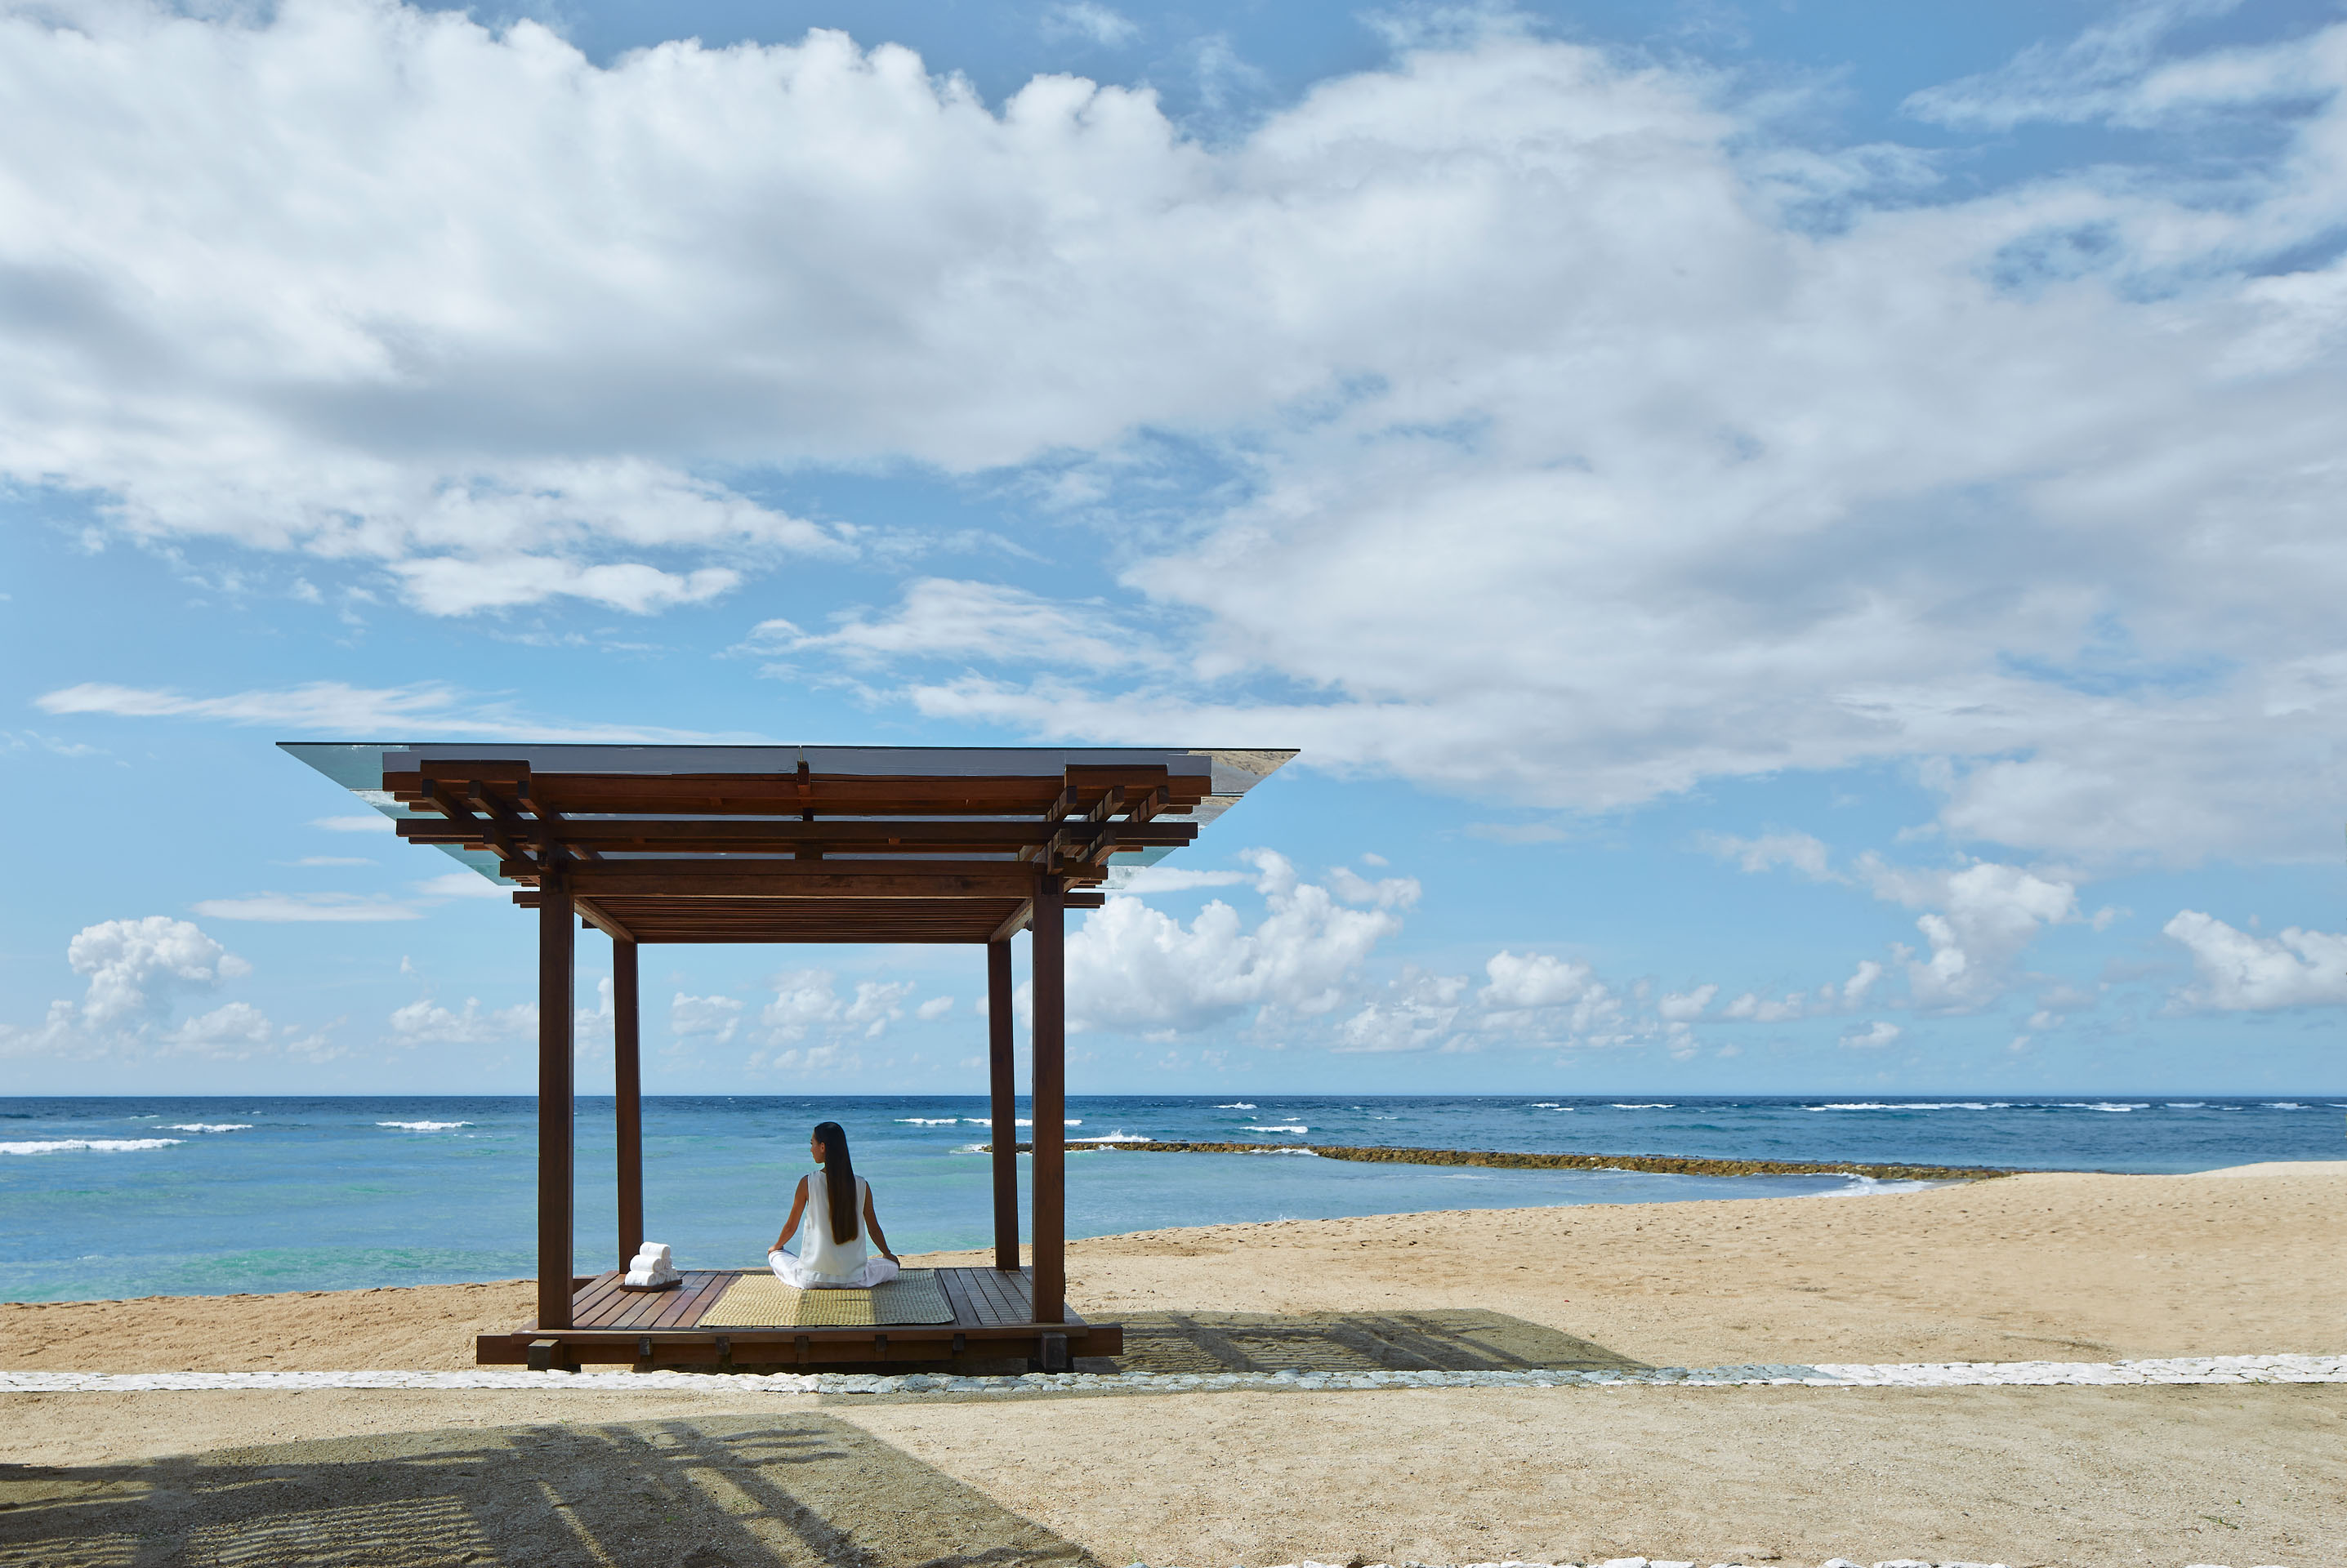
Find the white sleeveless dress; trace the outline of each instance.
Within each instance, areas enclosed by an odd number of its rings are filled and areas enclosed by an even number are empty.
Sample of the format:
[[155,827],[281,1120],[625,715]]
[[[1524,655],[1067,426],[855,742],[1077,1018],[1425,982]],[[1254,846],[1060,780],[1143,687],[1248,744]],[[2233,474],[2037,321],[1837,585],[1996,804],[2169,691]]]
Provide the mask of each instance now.
[[820,1169],[806,1177],[807,1200],[801,1224],[798,1256],[778,1249],[769,1253],[770,1267],[780,1280],[797,1288],[865,1288],[883,1283],[898,1276],[899,1265],[887,1257],[868,1256],[862,1214],[868,1194],[868,1184],[859,1177],[856,1185],[856,1235],[846,1244],[834,1240],[830,1219],[828,1186]]

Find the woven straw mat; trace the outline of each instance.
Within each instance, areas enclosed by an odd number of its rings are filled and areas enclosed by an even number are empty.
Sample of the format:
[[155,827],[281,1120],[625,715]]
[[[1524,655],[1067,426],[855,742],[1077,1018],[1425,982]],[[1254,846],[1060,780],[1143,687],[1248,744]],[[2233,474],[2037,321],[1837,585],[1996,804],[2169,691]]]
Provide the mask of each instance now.
[[721,1298],[702,1315],[695,1327],[854,1327],[900,1324],[946,1324],[954,1321],[954,1312],[932,1270],[907,1270],[896,1279],[869,1289],[795,1289],[765,1271],[746,1275],[728,1288]]

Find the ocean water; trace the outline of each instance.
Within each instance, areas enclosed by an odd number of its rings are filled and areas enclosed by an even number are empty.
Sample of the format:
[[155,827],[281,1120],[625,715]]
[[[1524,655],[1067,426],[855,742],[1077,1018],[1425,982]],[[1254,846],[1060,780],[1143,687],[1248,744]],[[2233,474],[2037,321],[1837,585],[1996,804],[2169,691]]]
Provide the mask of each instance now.
[[[1839,1176],[1704,1177],[1610,1171],[1518,1171],[1356,1163],[1307,1156],[1306,1144],[2175,1172],[2260,1161],[2347,1158],[2347,1102],[2329,1095],[2254,1100],[2151,1096],[1990,1100],[1259,1096],[1255,1098],[1092,1096],[1070,1100],[1070,1139],[1252,1142],[1296,1146],[1296,1155],[1076,1153],[1068,1159],[1068,1229],[1077,1237],[1183,1225],[1522,1206],[1861,1195],[1880,1186]],[[0,1299],[36,1300],[354,1288],[516,1278],[534,1268],[534,1099],[438,1097],[0,1099],[0,1241],[15,1263],[0,1280]],[[645,1102],[646,1227],[689,1268],[756,1265],[779,1227],[815,1120],[837,1119],[848,1127],[859,1172],[872,1180],[883,1228],[898,1252],[985,1246],[992,1239],[985,1102],[974,1097],[655,1097]],[[584,1273],[615,1262],[611,1101],[579,1103],[577,1263]]]

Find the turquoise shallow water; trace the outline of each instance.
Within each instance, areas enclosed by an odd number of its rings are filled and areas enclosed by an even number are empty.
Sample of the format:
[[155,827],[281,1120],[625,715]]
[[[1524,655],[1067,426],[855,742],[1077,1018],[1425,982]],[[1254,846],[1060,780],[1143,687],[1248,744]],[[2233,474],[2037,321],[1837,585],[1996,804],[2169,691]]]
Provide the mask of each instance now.
[[[0,1239],[15,1259],[0,1298],[27,1300],[325,1288],[516,1278],[534,1268],[534,1101],[526,1097],[0,1099]],[[2177,1172],[2264,1160],[2347,1158],[2347,1105],[2332,1096],[2252,1100],[2137,1097],[1923,1101],[1261,1097],[1260,1101],[1090,1096],[1070,1102],[1070,1137],[1356,1145]],[[661,1097],[646,1102],[647,1228],[688,1267],[754,1264],[772,1239],[805,1158],[806,1129],[826,1116],[847,1125],[891,1242],[900,1252],[984,1245],[991,1239],[984,1102],[966,1097]],[[1480,1207],[1850,1194],[1868,1186],[1837,1176],[1713,1178],[1606,1171],[1510,1171],[1345,1162],[1295,1156],[1101,1153],[1069,1160],[1069,1231],[1085,1237],[1178,1225]],[[579,1102],[578,1262],[582,1272],[613,1262],[610,1101]]]

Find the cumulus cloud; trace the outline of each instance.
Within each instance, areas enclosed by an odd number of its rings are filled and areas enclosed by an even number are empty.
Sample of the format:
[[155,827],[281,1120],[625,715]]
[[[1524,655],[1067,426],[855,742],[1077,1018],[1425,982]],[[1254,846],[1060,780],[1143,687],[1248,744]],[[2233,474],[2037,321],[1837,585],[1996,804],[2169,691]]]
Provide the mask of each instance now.
[[[841,996],[834,972],[812,968],[783,972],[774,979],[775,996],[760,1013],[770,1046],[811,1040],[834,1044],[855,1038],[876,1041],[905,1015],[917,985],[910,982],[856,982],[851,995]],[[680,999],[680,1004],[692,1003],[697,1016],[713,1020],[716,1010],[739,1006],[726,998]],[[767,1065],[816,1063],[815,1056],[762,1052],[757,1060]],[[732,1037],[732,1014],[727,1012],[722,1038]],[[924,1007],[920,1015],[927,1021],[945,1010]]]
[[240,999],[173,1024],[170,1015],[180,998],[212,992],[223,982],[247,977],[252,967],[190,922],[161,915],[100,922],[82,929],[67,944],[67,962],[89,983],[82,1001],[54,1000],[37,1026],[0,1024],[0,1055],[86,1058],[189,1054],[218,1059],[241,1059],[269,1052],[323,1059],[338,1054],[323,1031],[276,1024],[259,1007]]
[[1592,965],[1542,953],[1517,954],[1502,950],[1485,963],[1488,983],[1478,994],[1486,1008],[1482,1026],[1524,1033],[1563,1033],[1577,1038],[1610,1034],[1623,1018],[1623,1003],[1594,974]]
[[1440,1044],[1458,1045],[1463,1043],[1452,1029],[1460,1017],[1471,982],[1468,976],[1435,974],[1409,966],[1378,995],[1374,996],[1338,1025],[1329,1049],[1337,1054],[1388,1053],[1421,1050]]
[[[1809,992],[1791,991],[1774,1000],[1750,991],[1737,996],[1722,1008],[1717,1017],[1727,1020],[1774,1023],[1848,1013],[1862,1008],[1885,972],[1883,964],[1872,960],[1860,960],[1847,982],[1825,983]],[[1676,998],[1665,997],[1659,1010],[1665,1018],[1675,1017],[1670,1005]],[[1706,998],[1719,988],[1712,985],[1696,994]]]
[[1928,942],[1928,955],[1906,959],[1911,999],[1918,1007],[1946,1012],[1973,1012],[2004,995],[2020,956],[2045,925],[2079,920],[2075,888],[2071,881],[1985,860],[1952,871],[1901,869],[1867,856],[1861,863],[1878,896],[1912,907],[1936,904],[1939,908],[1918,917],[1916,925]]
[[1699,1018],[1721,989],[1717,983],[1706,983],[1686,993],[1665,994],[1656,1003],[1657,1014],[1667,1022],[1686,1022]]
[[167,1011],[175,993],[212,990],[222,981],[251,973],[251,966],[190,922],[158,914],[135,920],[112,920],[86,927],[69,941],[67,956],[74,972],[87,977],[87,990],[79,1010],[82,1019],[92,1025],[105,1025],[157,1016]]
[[[1147,92],[1040,77],[996,107],[907,51],[820,31],[790,46],[659,46],[598,66],[545,28],[357,0],[212,10],[65,0],[0,15],[0,163],[16,171],[0,375],[0,477],[99,501],[94,537],[293,553],[453,615],[569,598],[632,613],[703,602],[787,561],[863,550],[856,529],[796,517],[746,494],[748,471],[906,463],[951,475],[1016,467],[1118,524],[1118,604],[924,579],[897,609],[771,635],[807,660],[985,660],[987,670],[917,670],[889,688],[917,712],[1096,739],[1205,732],[1540,807],[1604,810],[1730,778],[1920,758],[1958,838],[2108,860],[2308,855],[2347,782],[2329,744],[2347,707],[2332,643],[2347,556],[2329,526],[2347,343],[2347,271],[2336,259],[2347,24],[2263,47],[2179,54],[2170,8],[2137,12],[1916,103],[1946,123],[1992,128],[2047,117],[2172,129],[2253,106],[2268,136],[2229,165],[2058,172],[1967,196],[1914,199],[1929,160],[1893,149],[1795,148],[1712,75],[1492,26],[1389,29],[1403,50],[1211,144],[1183,135]],[[1010,677],[965,611],[986,596],[1058,640],[1062,664]],[[1087,4],[1050,14],[1105,41],[1115,14]],[[1245,69],[1219,45],[1196,65],[1234,91]],[[1147,433],[1170,433],[1203,479],[1153,456]]]
[[1903,1033],[1900,1025],[1877,1019],[1862,1028],[1854,1028],[1842,1033],[1840,1044],[1845,1048],[1860,1050],[1872,1050],[1885,1048],[1900,1039]]
[[538,1012],[534,1003],[485,1011],[476,998],[467,998],[460,1010],[453,1010],[425,997],[396,1009],[388,1020],[391,1039],[395,1044],[410,1046],[427,1044],[488,1044],[527,1039],[536,1034]]
[[1303,881],[1291,861],[1274,851],[1255,849],[1242,857],[1256,868],[1255,887],[1268,911],[1251,930],[1231,905],[1214,899],[1186,925],[1130,896],[1113,896],[1070,936],[1066,950],[1070,1026],[1147,1031],[1195,1029],[1257,1008],[1304,1019],[1326,1014],[1344,1003],[1348,985],[1379,941],[1399,932],[1402,921],[1390,909],[1348,909],[1324,886]]
[[679,991],[671,1002],[670,1033],[680,1038],[701,1038],[714,1045],[732,1042],[740,1023],[745,1003],[737,999],[724,995],[695,996]]
[[2347,936],[2291,927],[2270,938],[2242,932],[2204,912],[2188,910],[2180,911],[2163,927],[2164,933],[2189,952],[2198,983],[2179,993],[2178,1002],[2188,1007],[2228,1011],[2267,1011],[2282,1008],[2347,1003]]

